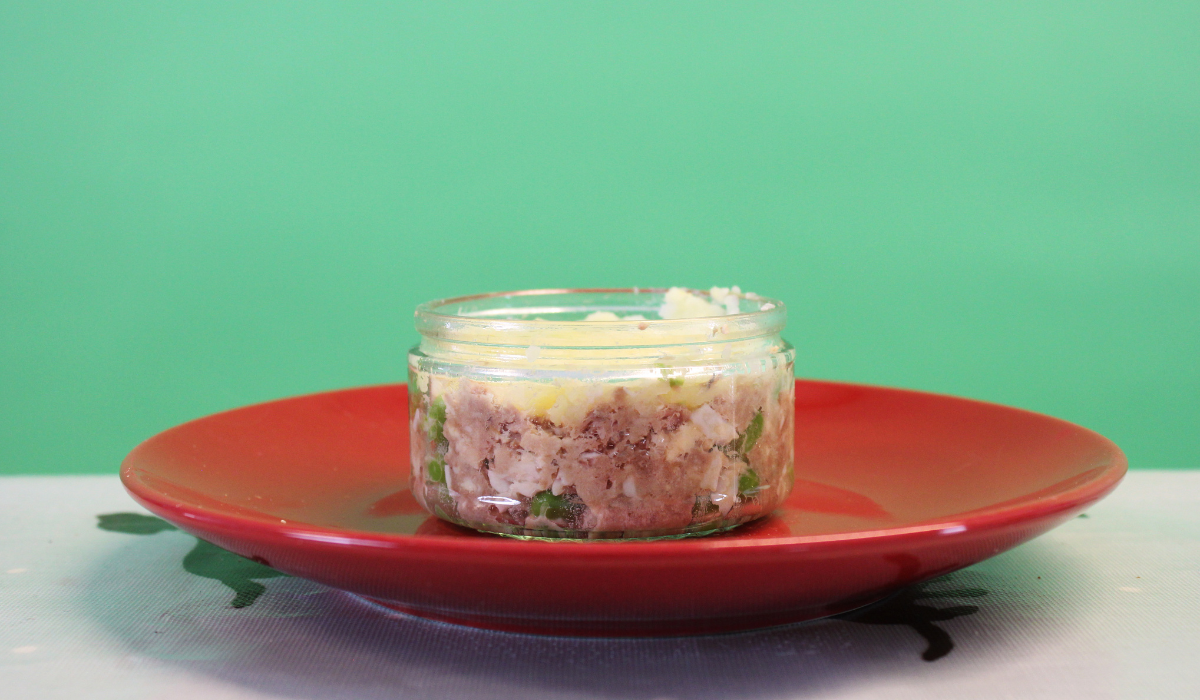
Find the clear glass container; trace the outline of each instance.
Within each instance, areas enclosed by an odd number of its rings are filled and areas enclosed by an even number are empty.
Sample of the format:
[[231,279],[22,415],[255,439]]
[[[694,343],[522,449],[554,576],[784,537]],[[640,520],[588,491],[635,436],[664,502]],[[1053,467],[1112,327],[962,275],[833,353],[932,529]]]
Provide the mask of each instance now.
[[793,484],[794,350],[780,337],[787,315],[781,302],[739,292],[716,300],[707,292],[691,292],[708,301],[720,301],[725,315],[696,318],[665,318],[663,289],[604,289],[596,290],[538,290],[459,297],[422,304],[414,314],[421,341],[409,353],[411,492],[428,511],[443,519],[478,530],[525,538],[644,539],[707,534],[728,529],[770,513],[789,493]]

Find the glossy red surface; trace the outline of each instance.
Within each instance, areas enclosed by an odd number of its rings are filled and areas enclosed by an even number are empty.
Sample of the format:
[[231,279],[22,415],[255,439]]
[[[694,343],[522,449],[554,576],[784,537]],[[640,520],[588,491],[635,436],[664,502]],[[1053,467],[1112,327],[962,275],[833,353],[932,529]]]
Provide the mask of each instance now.
[[1060,420],[1007,407],[919,392],[813,381],[797,381],[796,488],[784,507],[762,520],[717,536],[658,542],[526,542],[468,531],[426,515],[407,492],[407,399],[404,385],[353,389],[287,399],[221,413],[173,428],[139,445],[123,462],[121,478],[133,497],[152,511],[201,538],[284,571],[375,599],[395,609],[439,620],[514,631],[613,636],[719,632],[791,622],[833,614],[871,602],[900,587],[975,563],[1043,533],[1112,491],[1126,471],[1126,459],[1115,445],[1098,434]]

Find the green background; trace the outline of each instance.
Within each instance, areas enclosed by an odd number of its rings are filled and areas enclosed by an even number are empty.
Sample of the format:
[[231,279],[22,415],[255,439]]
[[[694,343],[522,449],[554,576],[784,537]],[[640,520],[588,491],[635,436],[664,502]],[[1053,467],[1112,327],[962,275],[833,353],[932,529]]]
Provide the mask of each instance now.
[[415,303],[444,295],[533,287],[734,284],[787,301],[798,374],[967,395],[1057,415],[1107,434],[1126,450],[1134,467],[1200,467],[1200,2],[855,3],[559,2],[542,3],[0,2],[0,471],[14,473],[112,472],[135,443],[184,419],[290,394],[402,379]]

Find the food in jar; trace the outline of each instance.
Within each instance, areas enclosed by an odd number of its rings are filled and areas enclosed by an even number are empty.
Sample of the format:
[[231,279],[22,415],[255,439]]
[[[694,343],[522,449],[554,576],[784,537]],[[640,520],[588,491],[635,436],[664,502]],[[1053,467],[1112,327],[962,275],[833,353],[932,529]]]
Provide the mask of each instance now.
[[[595,380],[567,370],[520,374],[453,373],[410,363],[411,477],[414,495],[432,514],[482,530],[518,536],[586,538],[637,538],[705,533],[726,529],[769,512],[788,495],[793,479],[793,373],[790,348],[755,362],[738,362],[715,344],[705,348],[711,357],[689,363],[676,359],[626,378]],[[706,298],[676,287],[664,293],[658,319],[701,318],[739,313],[741,299],[758,299],[735,288],[710,290]],[[643,315],[603,312],[592,321],[641,320]],[[523,359],[537,367],[541,351],[531,344]]]

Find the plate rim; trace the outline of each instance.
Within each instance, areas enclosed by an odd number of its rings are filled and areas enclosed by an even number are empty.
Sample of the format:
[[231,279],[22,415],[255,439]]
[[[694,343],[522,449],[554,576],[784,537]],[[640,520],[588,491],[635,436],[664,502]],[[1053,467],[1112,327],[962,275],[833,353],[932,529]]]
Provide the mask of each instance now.
[[997,504],[908,526],[815,535],[791,535],[753,539],[699,537],[649,542],[598,541],[532,543],[501,537],[452,537],[376,532],[330,527],[281,525],[259,518],[217,512],[162,495],[139,478],[140,468],[134,464],[142,452],[162,436],[220,416],[269,405],[353,392],[397,390],[407,393],[406,383],[376,384],[309,393],[250,404],[189,420],[160,432],[138,444],[121,462],[120,480],[135,501],[186,530],[191,523],[200,531],[236,533],[238,538],[280,542],[289,541],[306,546],[366,548],[379,553],[418,555],[426,552],[441,555],[453,553],[508,556],[515,553],[547,552],[570,556],[571,561],[650,559],[722,552],[771,556],[782,551],[801,550],[810,555],[832,550],[840,552],[877,546],[890,548],[907,539],[919,539],[936,532],[953,536],[967,536],[1017,523],[1036,521],[1085,507],[1105,497],[1118,486],[1128,471],[1128,460],[1118,445],[1099,433],[1063,419],[1017,407],[965,397],[911,389],[827,380],[796,378],[797,389],[801,384],[915,395],[974,404],[1027,415],[1043,421],[1056,422],[1088,436],[1107,451],[1109,460],[1093,469],[1100,470],[1089,479],[1046,497],[1021,496],[1008,506]]

